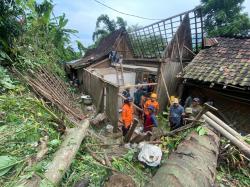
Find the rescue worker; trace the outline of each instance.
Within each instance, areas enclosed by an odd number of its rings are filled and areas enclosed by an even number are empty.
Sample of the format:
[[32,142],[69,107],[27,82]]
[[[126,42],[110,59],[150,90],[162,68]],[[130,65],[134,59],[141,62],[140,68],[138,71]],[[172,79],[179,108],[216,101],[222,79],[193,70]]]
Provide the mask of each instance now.
[[125,136],[130,128],[133,122],[133,115],[134,113],[132,104],[133,100],[131,97],[129,97],[125,99],[124,102],[122,109],[122,113],[121,114],[123,124],[122,128],[123,136]]
[[185,114],[183,122],[183,125],[186,125],[190,123],[190,121],[191,123],[194,118],[192,115],[192,108],[188,107],[186,108],[185,109]]
[[152,132],[153,127],[157,127],[158,125],[156,118],[156,116],[154,114],[154,107],[152,106],[150,106],[146,109],[148,109],[148,113],[149,114],[145,115],[144,127],[143,130],[144,132],[148,132],[148,131]]
[[170,128],[171,131],[182,126],[182,118],[185,114],[184,112],[184,108],[180,105],[178,100],[176,97],[173,101],[173,103],[170,107],[170,112],[169,116]]
[[127,88],[122,92],[122,95],[126,98],[130,97],[130,90],[131,89]]
[[195,117],[197,116],[202,109],[201,105],[200,104],[200,99],[196,97],[197,98],[194,98],[190,107],[192,108],[192,116]]
[[157,100],[157,95],[156,93],[152,93],[150,97],[151,98],[147,100],[144,105],[144,114],[147,115],[149,114],[148,109],[149,106],[153,106],[154,108],[154,114],[157,115],[159,110],[159,104]]

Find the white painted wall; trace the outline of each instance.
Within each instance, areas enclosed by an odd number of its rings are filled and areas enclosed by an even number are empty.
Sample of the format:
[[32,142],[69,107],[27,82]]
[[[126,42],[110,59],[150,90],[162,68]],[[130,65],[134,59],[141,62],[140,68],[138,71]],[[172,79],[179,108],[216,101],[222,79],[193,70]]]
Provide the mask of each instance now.
[[[124,79],[125,85],[134,85],[136,80],[135,81],[136,77],[136,73],[134,72],[124,72],[123,75],[124,75]],[[105,76],[104,74],[104,79],[114,84],[118,84],[117,81],[116,74],[106,74]],[[130,91],[130,95],[133,97],[134,96],[135,88],[131,88]],[[119,108],[123,107],[122,106],[122,101],[120,97],[118,103]],[[121,75],[119,72],[120,84],[121,86]]]

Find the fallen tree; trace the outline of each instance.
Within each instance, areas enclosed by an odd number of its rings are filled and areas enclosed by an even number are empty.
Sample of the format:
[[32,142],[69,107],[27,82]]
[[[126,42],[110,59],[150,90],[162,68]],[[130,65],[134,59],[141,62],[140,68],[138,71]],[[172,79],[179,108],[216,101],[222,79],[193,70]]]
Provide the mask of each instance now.
[[150,182],[145,186],[150,187],[154,187],[177,186],[179,187],[184,186],[189,186],[196,187],[200,186],[207,187],[213,186],[215,178],[217,161],[219,150],[219,136],[209,128],[205,128],[206,130],[206,135],[200,136],[196,132],[192,132],[183,142],[181,142],[177,148],[177,150],[172,153],[166,163],[162,165],[156,174]]
[[59,183],[67,169],[68,169],[80,146],[80,145],[86,134],[89,126],[89,122],[90,121],[86,120],[76,128],[70,129],[67,135],[59,150],[56,152],[53,160],[50,164],[46,172],[45,171],[45,176],[51,183],[55,184],[55,185]]
[[[82,122],[76,127],[71,129],[66,130],[66,135],[64,140],[58,151],[55,153],[54,157],[44,175],[49,182],[54,185],[58,185],[65,173],[71,164],[80,146],[80,145],[86,134],[89,126],[89,120],[86,120]],[[32,178],[21,182],[22,186],[32,187],[40,186],[39,185],[42,181],[40,177],[36,175],[35,174]]]

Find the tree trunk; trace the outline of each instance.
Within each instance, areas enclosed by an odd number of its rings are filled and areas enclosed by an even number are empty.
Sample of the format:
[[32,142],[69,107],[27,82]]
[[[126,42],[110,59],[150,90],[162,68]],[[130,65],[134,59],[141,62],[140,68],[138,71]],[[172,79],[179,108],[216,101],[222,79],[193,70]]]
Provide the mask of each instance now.
[[177,150],[172,153],[166,163],[162,165],[156,174],[150,182],[145,186],[150,187],[163,187],[167,186],[180,187],[188,186],[197,187],[203,186],[204,187],[209,187],[213,186],[215,178],[216,172],[217,160],[219,152],[219,138],[217,134],[211,130],[206,127],[207,135],[199,136],[196,132],[192,132],[185,140],[178,145]]
[[48,168],[46,172],[45,173],[45,177],[51,182],[56,185],[59,183],[67,169],[68,169],[78,150],[82,141],[84,138],[87,132],[87,130],[89,126],[89,122],[90,121],[86,120],[76,128],[70,129],[67,135],[60,148],[55,154],[53,161],[50,163]]

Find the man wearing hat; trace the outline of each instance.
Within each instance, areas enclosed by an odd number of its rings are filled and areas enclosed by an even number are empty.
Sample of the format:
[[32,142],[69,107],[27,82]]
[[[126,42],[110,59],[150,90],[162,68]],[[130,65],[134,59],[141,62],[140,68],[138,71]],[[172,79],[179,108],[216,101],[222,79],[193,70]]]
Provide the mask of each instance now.
[[185,107],[185,114],[183,122],[185,126],[186,125],[191,122],[193,122],[191,121],[195,118],[192,116],[192,108],[191,107],[187,107],[186,109]]
[[133,115],[134,113],[132,104],[133,100],[131,97],[129,97],[125,99],[124,102],[122,109],[121,116],[123,124],[122,128],[123,136],[125,136],[130,128],[132,124],[133,120]]
[[177,128],[181,127],[182,118],[185,114],[184,112],[184,108],[180,105],[178,99],[176,98],[174,98],[173,103],[170,107],[170,112],[169,116],[170,128],[171,131]]
[[144,105],[144,114],[147,115],[149,114],[148,108],[149,106],[153,106],[154,108],[154,113],[156,116],[159,110],[159,104],[157,100],[157,95],[156,93],[152,93],[150,96],[150,99],[147,100]]
[[197,98],[194,98],[190,107],[192,108],[192,116],[195,117],[197,116],[202,109],[201,105],[200,104],[200,99],[196,97]]

